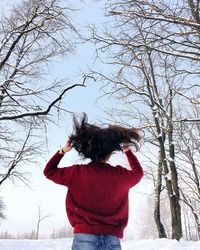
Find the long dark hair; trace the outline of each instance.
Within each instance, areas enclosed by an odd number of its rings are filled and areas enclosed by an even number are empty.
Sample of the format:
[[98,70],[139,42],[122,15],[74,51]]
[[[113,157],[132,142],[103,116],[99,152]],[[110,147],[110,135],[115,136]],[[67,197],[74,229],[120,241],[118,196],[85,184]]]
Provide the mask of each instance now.
[[73,118],[74,126],[74,130],[72,134],[69,138],[72,142],[75,149],[85,158],[90,158],[94,162],[98,162],[105,159],[110,156],[112,152],[121,150],[120,143],[130,143],[139,142],[141,138],[140,130],[136,128],[128,128],[117,125],[111,125],[106,128],[102,128],[98,126],[88,123],[87,115],[84,112],[83,115],[79,120],[75,115]]

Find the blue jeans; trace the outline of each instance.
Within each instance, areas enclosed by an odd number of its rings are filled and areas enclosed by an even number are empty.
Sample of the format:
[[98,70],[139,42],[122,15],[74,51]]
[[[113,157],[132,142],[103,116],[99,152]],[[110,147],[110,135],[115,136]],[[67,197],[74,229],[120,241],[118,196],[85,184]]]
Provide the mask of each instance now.
[[120,242],[118,237],[110,235],[100,235],[88,234],[76,233],[78,234],[74,234],[73,244],[72,246],[72,250],[121,250],[121,247]]

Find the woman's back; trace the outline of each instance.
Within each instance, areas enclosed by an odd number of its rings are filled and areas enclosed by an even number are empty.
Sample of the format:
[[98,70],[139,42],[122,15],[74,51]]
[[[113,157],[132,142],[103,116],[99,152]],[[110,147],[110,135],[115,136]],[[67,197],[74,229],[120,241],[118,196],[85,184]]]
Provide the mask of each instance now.
[[[47,178],[58,184],[65,185],[68,189],[66,200],[66,211],[70,222],[74,229],[74,237],[72,249],[77,250],[113,249],[113,245],[118,247],[114,249],[121,249],[119,239],[123,237],[123,233],[128,221],[128,195],[129,189],[138,183],[141,179],[143,175],[142,167],[136,157],[129,148],[128,143],[132,142],[136,146],[141,137],[137,128],[127,128],[115,125],[103,128],[87,123],[87,117],[85,114],[80,122],[74,119],[74,133],[70,136],[65,146],[54,155],[48,162],[43,172]],[[73,147],[77,152],[85,158],[91,159],[91,162],[87,164],[77,165],[62,168],[58,167],[60,161],[65,153],[69,152]],[[113,152],[118,150],[123,151],[127,158],[131,170],[118,166],[114,167],[106,163]]]
[[56,167],[63,156],[57,152],[50,160],[47,164],[44,171],[45,176],[55,182],[64,185],[68,187],[68,190],[66,200],[66,209],[69,220],[74,229],[74,233],[84,233],[82,232],[97,234],[110,234],[122,238],[124,229],[127,224],[128,218],[128,190],[139,182],[143,175],[143,171],[141,166],[136,157],[131,150],[125,151],[131,170],[128,170],[120,166],[114,167],[107,163],[91,163],[83,165],[77,165],[61,168]]

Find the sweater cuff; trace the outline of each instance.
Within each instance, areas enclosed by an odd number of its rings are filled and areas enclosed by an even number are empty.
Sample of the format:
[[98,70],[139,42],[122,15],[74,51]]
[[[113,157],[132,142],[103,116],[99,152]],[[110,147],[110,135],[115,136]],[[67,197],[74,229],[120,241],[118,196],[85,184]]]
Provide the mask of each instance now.
[[59,153],[60,150],[58,150],[52,157],[52,159],[59,161],[58,162],[62,159],[64,155]]
[[133,154],[130,148],[128,150],[124,152],[127,156],[131,154]]
[[61,158],[65,155],[59,152],[61,151],[59,149],[55,154],[54,156],[57,158],[63,159]]

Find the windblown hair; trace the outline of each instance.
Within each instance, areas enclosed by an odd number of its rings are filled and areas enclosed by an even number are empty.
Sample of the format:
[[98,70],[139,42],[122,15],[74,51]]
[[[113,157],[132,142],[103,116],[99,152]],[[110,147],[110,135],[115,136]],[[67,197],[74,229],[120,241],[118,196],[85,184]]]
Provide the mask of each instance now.
[[115,151],[120,151],[121,149],[120,143],[135,143],[136,148],[137,150],[137,142],[141,140],[140,130],[136,128],[127,128],[117,125],[111,125],[106,128],[102,128],[98,126],[87,123],[87,115],[84,113],[82,118],[79,121],[76,116],[73,117],[74,125],[74,131],[69,138],[72,142],[75,149],[85,158],[90,158],[94,162],[98,162],[106,159]]

